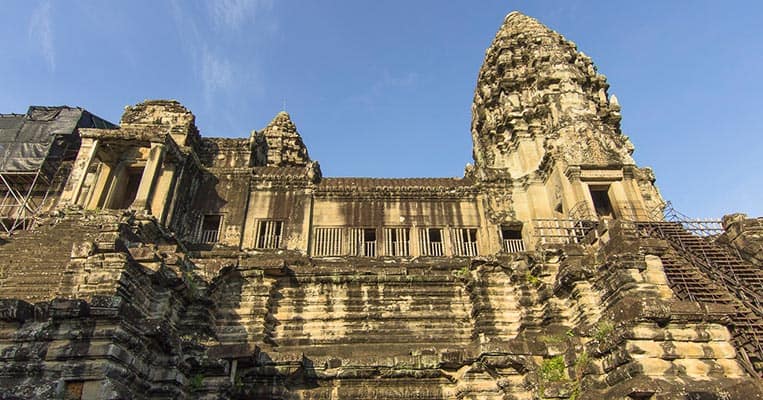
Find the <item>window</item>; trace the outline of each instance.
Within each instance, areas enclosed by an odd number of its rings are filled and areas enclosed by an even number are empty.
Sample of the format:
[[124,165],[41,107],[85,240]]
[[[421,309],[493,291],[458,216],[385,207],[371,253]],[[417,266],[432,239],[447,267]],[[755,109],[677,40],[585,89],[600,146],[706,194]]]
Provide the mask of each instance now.
[[204,215],[202,219],[201,226],[199,232],[199,237],[198,239],[199,243],[203,243],[207,244],[216,243],[219,241],[219,235],[222,218],[222,216],[218,214],[211,215]]
[[265,220],[259,220],[257,228],[257,236],[255,244],[255,248],[262,249],[275,249],[280,248],[283,224],[283,221]]
[[376,248],[376,228],[352,228],[350,231],[350,255],[369,257],[376,257],[377,253]]
[[608,194],[609,186],[591,186],[589,188],[593,203],[596,214],[601,217],[614,217],[613,212],[612,205]]
[[376,257],[376,229],[370,228],[366,228],[368,229],[363,229],[363,256],[370,257]]
[[454,230],[454,238],[456,255],[461,256],[477,256],[477,229],[473,228],[458,228]]
[[525,251],[524,244],[522,238],[521,225],[513,225],[511,226],[501,226],[502,250],[507,253],[516,253]]
[[386,254],[392,256],[410,256],[409,247],[409,228],[385,228],[385,238]]
[[442,229],[440,228],[428,228],[420,231],[421,254],[425,256],[444,256]]
[[313,256],[339,256],[343,255],[343,228],[316,228],[315,231],[313,247]]

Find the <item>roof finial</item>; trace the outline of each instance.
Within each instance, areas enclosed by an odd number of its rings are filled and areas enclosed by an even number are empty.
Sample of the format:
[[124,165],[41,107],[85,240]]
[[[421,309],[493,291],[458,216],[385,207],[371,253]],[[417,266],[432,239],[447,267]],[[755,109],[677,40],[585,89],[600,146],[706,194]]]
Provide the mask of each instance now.
[[287,102],[285,96],[283,99],[282,111],[287,111]]

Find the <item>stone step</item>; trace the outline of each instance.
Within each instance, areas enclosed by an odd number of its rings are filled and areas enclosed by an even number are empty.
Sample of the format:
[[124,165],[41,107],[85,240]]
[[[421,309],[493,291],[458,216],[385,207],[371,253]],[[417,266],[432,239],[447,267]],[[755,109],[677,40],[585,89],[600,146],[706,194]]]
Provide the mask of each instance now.
[[407,335],[394,336],[375,334],[353,334],[355,335],[339,337],[333,340],[325,339],[303,338],[290,338],[286,339],[278,338],[274,339],[277,346],[292,347],[296,347],[313,346],[337,344],[343,345],[366,344],[380,344],[379,349],[380,353],[385,345],[393,345],[400,344],[413,347],[415,344],[419,347],[461,347],[467,344],[471,343],[471,337],[464,335],[460,338],[454,335],[445,335],[441,336],[427,335]]

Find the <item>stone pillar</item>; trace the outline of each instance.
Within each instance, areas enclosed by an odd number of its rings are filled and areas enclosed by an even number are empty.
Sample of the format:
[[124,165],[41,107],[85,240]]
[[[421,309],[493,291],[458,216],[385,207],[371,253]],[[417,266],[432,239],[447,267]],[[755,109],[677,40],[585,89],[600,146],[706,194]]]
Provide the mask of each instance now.
[[117,194],[115,189],[121,184],[124,178],[124,174],[126,167],[124,161],[120,161],[116,166],[112,168],[112,178],[110,183],[106,189],[105,197],[103,203],[103,208],[113,208],[114,198]]
[[501,249],[501,238],[499,234],[500,225],[498,225],[498,229],[496,229],[497,224],[491,221],[487,215],[487,210],[485,206],[488,200],[484,194],[477,195],[476,205],[479,224],[478,242],[478,255],[490,255],[498,253]]
[[637,181],[635,178],[636,167],[631,165],[623,167],[623,185],[627,195],[629,203],[633,210],[633,218],[641,220],[648,219],[650,210],[648,210]]
[[106,187],[112,172],[112,167],[108,163],[102,162],[99,169],[96,180],[90,192],[91,194],[88,201],[85,206],[85,208],[90,209],[98,208],[98,205],[101,199],[108,194],[104,192],[109,188]]
[[410,229],[409,234],[410,235],[409,240],[409,254],[412,256],[419,256],[423,253],[420,245],[420,240],[421,234],[420,232],[421,228],[414,222]]
[[60,197],[60,204],[65,206],[77,204],[82,186],[87,175],[87,172],[97,152],[99,144],[98,139],[86,138],[82,138],[81,145],[70,175],[66,185]]
[[610,183],[609,188],[609,196],[613,211],[618,218],[622,218],[628,220],[633,220],[633,202],[632,202],[627,189],[622,181],[615,181]]
[[[303,221],[301,236],[299,243],[295,243],[293,247],[300,250],[304,249],[305,253],[309,255],[310,246],[311,246],[310,242],[312,238],[313,216],[314,198],[312,189],[304,190],[304,199],[305,197],[303,214],[305,217]],[[248,192],[251,194],[251,187]],[[243,234],[243,228],[242,230],[242,236]]]
[[131,207],[132,209],[139,210],[146,210],[151,213],[149,202],[153,191],[154,183],[157,177],[164,153],[164,144],[160,143],[151,143],[151,146],[148,157],[137,193],[136,197]]
[[184,164],[177,166],[178,170],[176,169],[175,173],[175,177],[173,181],[173,188],[171,192],[171,197],[167,203],[168,203],[163,214],[164,219],[161,221],[163,225],[170,227],[172,223],[172,219],[174,215],[175,209],[175,205],[180,194],[180,186],[182,182],[185,172]]
[[573,194],[573,198],[568,200],[564,210],[568,217],[571,210],[583,201],[585,203],[591,213],[595,215],[595,211],[593,210],[588,187],[581,179],[581,171],[579,167],[576,166],[567,168],[566,175],[572,188]]
[[176,167],[174,163],[170,162],[166,162],[161,170],[159,171],[151,199],[149,204],[153,214],[159,221],[163,221],[166,214],[166,206],[169,202],[173,187]]

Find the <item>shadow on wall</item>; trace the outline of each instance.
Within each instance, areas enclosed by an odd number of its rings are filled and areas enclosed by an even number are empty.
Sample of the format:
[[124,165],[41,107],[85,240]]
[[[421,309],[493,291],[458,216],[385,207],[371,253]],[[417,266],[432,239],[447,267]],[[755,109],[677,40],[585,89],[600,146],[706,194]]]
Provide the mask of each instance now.
[[[232,384],[226,394],[231,399],[266,399],[287,397],[295,391],[319,388],[314,361],[302,354],[281,353],[273,357],[266,349],[277,345],[271,338],[277,322],[273,316],[277,309],[277,302],[281,295],[275,288],[277,279],[265,278],[265,268],[242,269],[236,265],[229,265],[221,269],[217,279],[211,283],[208,291],[210,298],[216,305],[215,322],[216,330],[215,335],[222,349],[238,349],[235,356],[228,359],[229,365],[233,365],[234,359],[236,367],[228,370]],[[294,272],[282,266],[278,271],[282,278],[294,280]],[[231,357],[231,351],[225,351],[223,356]],[[263,300],[251,302],[254,297]]]
[[[201,237],[202,224],[205,215],[213,215],[220,214],[229,202],[221,196],[219,186],[224,183],[221,179],[212,174],[207,172],[203,172],[200,179],[200,183],[188,218],[191,229],[194,233],[191,237],[191,242],[188,247],[193,250],[211,250],[217,242],[205,243]],[[219,228],[219,233],[223,232],[223,228],[228,222],[223,219]]]

